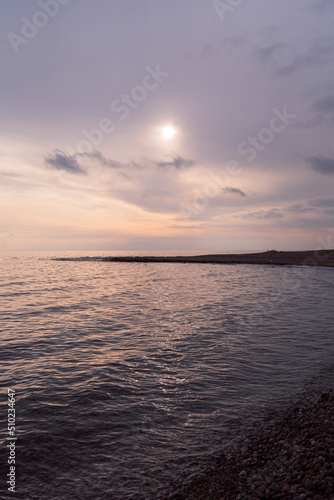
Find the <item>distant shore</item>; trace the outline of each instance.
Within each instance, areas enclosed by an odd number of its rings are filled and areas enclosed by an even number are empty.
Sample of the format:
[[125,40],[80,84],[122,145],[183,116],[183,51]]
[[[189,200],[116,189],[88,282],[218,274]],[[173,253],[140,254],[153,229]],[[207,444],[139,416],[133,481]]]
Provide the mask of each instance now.
[[[272,250],[259,253],[235,254],[219,254],[191,256],[132,256],[101,257],[101,261],[120,262],[163,263],[192,263],[215,264],[246,264],[269,265],[284,265],[311,266],[334,267],[334,250],[293,251],[278,251]],[[59,259],[62,260],[69,260],[67,259]]]

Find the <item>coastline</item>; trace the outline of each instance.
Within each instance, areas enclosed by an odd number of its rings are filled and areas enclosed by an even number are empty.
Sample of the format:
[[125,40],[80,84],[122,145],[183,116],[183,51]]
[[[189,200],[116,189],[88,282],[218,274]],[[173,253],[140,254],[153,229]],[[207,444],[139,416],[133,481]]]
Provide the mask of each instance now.
[[[209,255],[187,256],[133,256],[101,257],[99,260],[111,262],[129,262],[152,263],[190,263],[213,264],[246,264],[269,265],[309,266],[334,267],[334,250],[325,250],[295,251],[291,252],[287,251],[277,251],[273,250],[268,252],[240,254],[217,254]],[[69,260],[67,259],[58,259],[61,260]]]
[[313,400],[302,403],[298,402],[287,410],[279,420],[263,426],[259,435],[245,440],[236,452],[222,459],[217,465],[202,475],[195,478],[186,489],[172,496],[172,500],[243,500],[272,500],[286,499],[297,500],[308,499],[321,500],[325,499],[334,500],[334,394],[330,389]]

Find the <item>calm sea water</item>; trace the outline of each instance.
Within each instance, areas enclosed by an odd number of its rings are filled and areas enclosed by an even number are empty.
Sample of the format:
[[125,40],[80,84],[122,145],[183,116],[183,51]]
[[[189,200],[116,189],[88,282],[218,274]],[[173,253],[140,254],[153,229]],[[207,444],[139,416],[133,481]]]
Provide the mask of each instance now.
[[[139,500],[166,496],[214,461],[226,447],[236,442],[249,423],[260,421],[266,409],[283,407],[296,393],[332,383],[334,346],[333,313],[334,269],[235,265],[116,263],[99,261],[58,261],[56,257],[102,256],[103,253],[2,253],[0,257],[1,333],[1,414],[5,415],[7,387],[15,389],[17,400],[17,498],[38,499],[96,499]],[[9,439],[5,425],[2,433],[1,462],[2,480],[8,471],[5,445]],[[3,481],[1,492],[6,499],[5,488]]]

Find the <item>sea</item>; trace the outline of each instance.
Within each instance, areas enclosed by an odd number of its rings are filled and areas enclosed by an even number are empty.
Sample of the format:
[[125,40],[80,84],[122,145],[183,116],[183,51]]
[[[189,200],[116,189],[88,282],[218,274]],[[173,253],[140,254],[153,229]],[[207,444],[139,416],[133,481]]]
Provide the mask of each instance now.
[[[1,498],[46,499],[138,500],[171,498],[238,446],[250,431],[259,427],[270,414],[278,414],[295,400],[332,386],[334,377],[334,328],[333,315],[334,269],[317,267],[167,263],[103,262],[103,257],[121,255],[194,255],[200,252],[4,252],[0,252],[1,339]],[[8,388],[15,397],[15,438],[9,435],[7,422]],[[8,490],[9,444],[15,442],[15,495]]]

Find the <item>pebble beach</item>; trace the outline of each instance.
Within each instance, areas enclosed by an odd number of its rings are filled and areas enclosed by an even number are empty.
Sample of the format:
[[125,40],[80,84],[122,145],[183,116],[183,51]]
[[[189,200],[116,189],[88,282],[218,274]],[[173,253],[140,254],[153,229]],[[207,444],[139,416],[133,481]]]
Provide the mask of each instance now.
[[258,500],[281,499],[302,500],[306,499],[321,500],[325,499],[334,500],[334,396],[331,390],[310,401],[296,405],[286,411],[280,421],[273,424],[266,424],[259,435],[245,439],[236,452],[222,458],[221,462],[204,475],[197,477],[185,492],[174,495],[173,500]]

